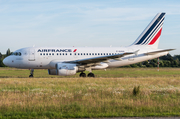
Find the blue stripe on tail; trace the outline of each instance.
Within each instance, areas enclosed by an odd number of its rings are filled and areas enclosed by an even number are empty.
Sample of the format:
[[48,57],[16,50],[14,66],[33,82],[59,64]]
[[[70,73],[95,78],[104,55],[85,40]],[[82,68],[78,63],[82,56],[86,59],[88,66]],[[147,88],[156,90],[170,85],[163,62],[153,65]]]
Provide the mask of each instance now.
[[[143,42],[145,39],[154,28],[161,20],[164,16],[165,14],[166,13],[162,13],[156,20],[153,24],[143,36],[135,45],[139,45],[139,44],[143,43]],[[164,20],[162,20],[162,21],[163,21]]]
[[163,19],[158,25],[157,27],[156,25],[156,27],[146,40],[145,40],[143,44],[148,44],[146,43],[150,38],[151,37],[153,36],[151,35],[155,33],[153,32],[157,32],[159,31],[155,31],[159,28],[159,25],[163,26],[160,24],[164,21],[164,17]]

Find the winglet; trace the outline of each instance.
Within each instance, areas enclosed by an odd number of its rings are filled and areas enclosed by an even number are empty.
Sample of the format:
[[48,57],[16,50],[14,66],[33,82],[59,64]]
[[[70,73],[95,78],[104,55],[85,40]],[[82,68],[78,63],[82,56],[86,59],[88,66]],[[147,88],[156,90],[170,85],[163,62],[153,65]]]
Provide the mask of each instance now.
[[137,57],[139,50],[136,51],[132,54],[135,54]]

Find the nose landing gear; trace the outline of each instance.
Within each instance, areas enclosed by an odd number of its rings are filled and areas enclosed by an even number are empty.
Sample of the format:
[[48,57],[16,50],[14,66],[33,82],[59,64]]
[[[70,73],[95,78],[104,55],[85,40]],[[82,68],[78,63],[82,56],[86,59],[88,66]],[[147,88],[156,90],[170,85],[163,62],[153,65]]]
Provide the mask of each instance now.
[[33,76],[34,69],[31,69],[29,77],[30,78],[34,77]]

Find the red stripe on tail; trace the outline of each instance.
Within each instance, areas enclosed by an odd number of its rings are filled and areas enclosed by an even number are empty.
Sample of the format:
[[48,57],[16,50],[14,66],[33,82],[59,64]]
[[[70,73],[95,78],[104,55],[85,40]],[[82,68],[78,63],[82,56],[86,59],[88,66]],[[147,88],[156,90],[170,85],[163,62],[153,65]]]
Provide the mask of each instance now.
[[162,27],[160,30],[153,39],[148,45],[153,45],[157,40],[160,36],[161,35]]

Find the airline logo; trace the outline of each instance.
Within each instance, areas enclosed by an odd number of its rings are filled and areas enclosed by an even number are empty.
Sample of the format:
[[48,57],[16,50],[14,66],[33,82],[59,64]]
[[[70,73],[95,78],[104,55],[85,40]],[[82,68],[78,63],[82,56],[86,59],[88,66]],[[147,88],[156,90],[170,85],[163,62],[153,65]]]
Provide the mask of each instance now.
[[[38,52],[72,52],[72,50],[73,49],[38,49],[37,53]],[[76,48],[73,52],[76,52],[77,49]]]
[[78,50],[76,49],[72,52],[76,52]]
[[165,13],[160,13],[162,14],[158,14],[155,19],[155,20],[150,23],[150,25],[149,25],[138,39],[135,44],[136,45],[153,45],[157,40],[160,36],[161,34],[163,24],[165,15]]

